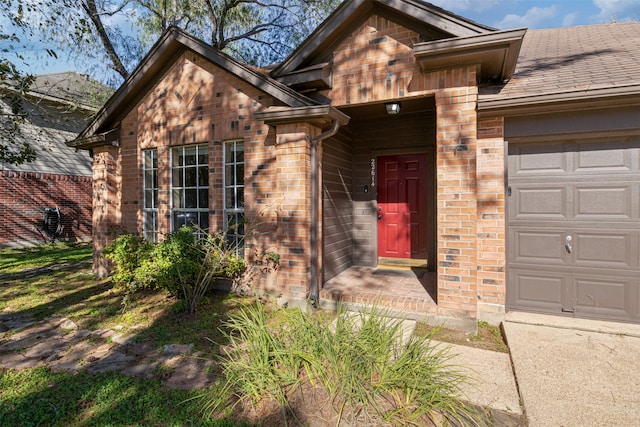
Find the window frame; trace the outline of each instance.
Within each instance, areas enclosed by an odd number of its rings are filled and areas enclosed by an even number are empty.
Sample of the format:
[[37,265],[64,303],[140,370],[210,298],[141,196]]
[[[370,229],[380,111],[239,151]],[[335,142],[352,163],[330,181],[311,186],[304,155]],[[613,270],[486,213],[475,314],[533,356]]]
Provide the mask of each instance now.
[[[158,203],[159,187],[158,180],[159,176],[158,159],[158,155],[157,148],[148,149],[142,150],[143,166],[143,219],[143,234],[145,239],[155,244],[158,240]],[[148,182],[148,171],[151,175],[151,183]],[[149,192],[151,192],[151,196],[149,199]],[[147,154],[151,155],[150,159]]]
[[[172,232],[174,232],[183,225],[196,225],[198,229],[195,231],[199,235],[208,232],[209,228],[209,200],[210,194],[209,167],[210,149],[208,143],[201,143],[199,144],[191,144],[171,147],[170,172],[170,210],[171,214],[170,227]],[[195,191],[193,200],[196,204],[196,207],[185,207],[187,206],[176,207],[176,192],[180,193],[179,205],[187,205],[187,191]],[[191,164],[186,164],[186,152],[195,148],[195,163]],[[181,182],[175,183],[176,170],[180,170],[179,178]],[[200,160],[201,155],[206,155],[206,163],[201,163]],[[195,185],[186,185],[189,178],[194,180]],[[206,177],[201,179],[199,175],[200,171],[205,171]],[[178,220],[177,216],[182,213],[185,215],[185,219]],[[187,175],[188,170],[193,170],[194,176],[188,177]],[[182,155],[182,163],[176,161],[176,156]],[[201,191],[206,191],[205,197],[201,196]],[[195,219],[189,217],[190,214],[194,214]],[[204,203],[206,203],[205,207],[200,206]],[[207,184],[202,184],[201,180]]]
[[[244,256],[245,222],[244,196],[245,184],[245,144],[243,139],[235,139],[233,140],[224,141],[223,146],[223,212],[226,240],[229,245],[235,249],[237,255]],[[229,183],[229,175],[227,172],[229,168],[233,171],[233,182]],[[231,198],[233,206],[229,206],[229,196],[228,191],[233,191],[233,195]],[[238,153],[242,151],[242,158],[240,162],[238,159]],[[242,166],[241,171],[241,177],[238,176],[240,164]],[[233,159],[229,159],[229,153],[233,153]],[[242,150],[237,149],[238,145],[242,147]],[[232,145],[231,151],[227,148]]]

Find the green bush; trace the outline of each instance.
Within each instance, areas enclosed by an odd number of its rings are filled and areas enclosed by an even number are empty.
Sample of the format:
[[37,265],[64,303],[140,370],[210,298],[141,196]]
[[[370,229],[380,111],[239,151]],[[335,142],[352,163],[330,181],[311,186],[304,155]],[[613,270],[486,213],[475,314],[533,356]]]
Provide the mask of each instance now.
[[125,298],[123,302],[126,305],[135,293],[144,290],[164,289],[174,296],[185,301],[187,309],[190,313],[194,313],[201,300],[214,280],[220,278],[235,278],[241,275],[246,268],[243,258],[237,254],[236,248],[226,244],[222,233],[212,235],[204,234],[199,238],[191,227],[183,227],[171,234],[163,241],[156,244],[150,244],[138,236],[127,234],[120,236],[104,251],[105,255],[115,263],[113,277],[114,284],[125,291]]
[[144,288],[145,284],[137,282],[136,272],[142,262],[148,258],[153,245],[146,241],[142,237],[132,234],[122,234],[117,239],[104,249],[103,255],[112,261],[114,265],[112,271],[111,278],[116,287],[124,289],[126,294],[132,294]]

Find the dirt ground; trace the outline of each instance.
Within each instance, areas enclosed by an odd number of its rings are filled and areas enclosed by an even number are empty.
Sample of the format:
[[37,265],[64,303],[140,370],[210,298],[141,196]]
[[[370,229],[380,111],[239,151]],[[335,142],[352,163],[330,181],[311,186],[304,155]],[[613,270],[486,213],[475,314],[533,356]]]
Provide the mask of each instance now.
[[422,334],[433,334],[432,339],[439,341],[460,345],[463,345],[486,350],[507,353],[508,348],[503,338],[502,332],[499,327],[489,325],[485,322],[479,322],[478,328],[478,332],[474,334],[464,331],[430,326],[423,323],[418,323],[415,333]]

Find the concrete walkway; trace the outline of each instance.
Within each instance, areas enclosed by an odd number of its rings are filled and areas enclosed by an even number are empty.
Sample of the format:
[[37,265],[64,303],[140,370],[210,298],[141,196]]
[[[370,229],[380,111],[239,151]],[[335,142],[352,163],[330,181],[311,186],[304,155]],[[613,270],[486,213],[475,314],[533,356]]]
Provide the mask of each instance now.
[[511,354],[520,393],[530,427],[640,426],[640,325],[596,321],[521,313],[509,313],[503,326]]

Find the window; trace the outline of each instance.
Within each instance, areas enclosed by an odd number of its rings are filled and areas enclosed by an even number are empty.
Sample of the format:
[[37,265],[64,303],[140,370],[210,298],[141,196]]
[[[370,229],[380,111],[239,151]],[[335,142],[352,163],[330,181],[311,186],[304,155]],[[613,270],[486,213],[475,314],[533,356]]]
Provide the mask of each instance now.
[[224,182],[224,200],[225,214],[227,229],[227,242],[238,250],[238,254],[242,253],[244,234],[244,226],[245,222],[244,215],[244,145],[242,141],[229,141],[225,143],[224,156],[224,165],[225,169]]
[[149,241],[153,242],[157,242],[158,236],[158,158],[156,149],[143,150],[144,188],[144,198],[143,213],[144,217],[143,222],[144,238]]
[[209,227],[208,205],[209,191],[208,150],[207,145],[197,145],[173,148],[172,156],[172,230],[178,230],[182,225],[192,226],[206,232]]

